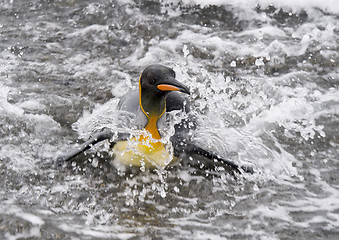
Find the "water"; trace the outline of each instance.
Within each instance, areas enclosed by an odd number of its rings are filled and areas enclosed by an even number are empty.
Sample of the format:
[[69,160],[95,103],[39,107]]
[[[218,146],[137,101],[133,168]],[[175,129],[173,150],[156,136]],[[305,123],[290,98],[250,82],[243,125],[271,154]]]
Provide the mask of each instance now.
[[[259,239],[338,239],[339,233],[339,130],[339,53],[339,10],[336,1],[266,1],[262,0],[242,1],[213,1],[211,6],[202,1],[20,1],[1,0],[0,6],[0,235],[2,239]],[[76,146],[78,139],[88,137],[93,129],[100,124],[114,124],[117,99],[131,89],[136,89],[139,75],[144,67],[155,62],[175,68],[178,80],[188,85],[192,92],[190,98],[200,126],[194,134],[195,141],[240,164],[253,164],[256,173],[233,176],[219,168],[209,169],[199,165],[193,167],[184,163],[161,172],[119,172],[110,163],[106,152],[101,150],[101,156],[94,156],[90,153],[68,166],[49,166],[50,161],[65,150]]]

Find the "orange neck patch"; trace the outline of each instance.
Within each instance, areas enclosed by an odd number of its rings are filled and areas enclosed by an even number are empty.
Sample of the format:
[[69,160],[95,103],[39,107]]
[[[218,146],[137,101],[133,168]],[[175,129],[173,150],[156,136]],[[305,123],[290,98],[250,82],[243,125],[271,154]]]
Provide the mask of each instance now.
[[157,122],[162,116],[165,112],[166,110],[166,106],[165,104],[164,109],[160,115],[152,115],[146,112],[143,107],[142,103],[142,99],[141,95],[142,95],[141,81],[141,77],[140,75],[139,82],[139,101],[140,107],[143,112],[147,118],[148,120],[147,124],[144,129],[151,133],[153,139],[160,140],[161,138],[159,131],[157,127]]

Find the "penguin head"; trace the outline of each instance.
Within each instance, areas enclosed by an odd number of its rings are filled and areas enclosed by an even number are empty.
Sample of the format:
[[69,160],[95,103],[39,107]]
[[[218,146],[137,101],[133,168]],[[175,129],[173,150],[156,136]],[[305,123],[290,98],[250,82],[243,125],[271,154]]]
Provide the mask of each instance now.
[[173,69],[160,65],[150,65],[143,71],[139,81],[139,101],[140,107],[142,111],[148,120],[145,126],[145,129],[150,132],[153,138],[157,139],[161,138],[158,128],[157,123],[159,119],[163,116],[166,111],[166,97],[169,92],[173,91],[177,91],[189,94],[189,90],[186,86],[179,82],[175,78],[175,73]]
[[142,73],[140,80],[140,89],[142,94],[146,94],[149,96],[158,96],[156,97],[166,96],[168,92],[173,91],[179,91],[188,94],[190,93],[188,88],[184,85],[175,79],[175,73],[173,69],[167,67],[162,65],[155,64],[147,67]]

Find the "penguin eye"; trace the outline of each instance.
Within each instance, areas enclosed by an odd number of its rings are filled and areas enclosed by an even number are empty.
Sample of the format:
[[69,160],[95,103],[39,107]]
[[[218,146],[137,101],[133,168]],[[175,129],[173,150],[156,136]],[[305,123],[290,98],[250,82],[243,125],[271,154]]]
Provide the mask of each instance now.
[[154,78],[150,77],[149,76],[148,81],[152,86],[156,81]]

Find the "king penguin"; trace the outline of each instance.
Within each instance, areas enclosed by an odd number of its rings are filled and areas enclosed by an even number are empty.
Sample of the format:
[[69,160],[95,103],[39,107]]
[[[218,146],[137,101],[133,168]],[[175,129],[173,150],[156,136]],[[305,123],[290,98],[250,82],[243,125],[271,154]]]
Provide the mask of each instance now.
[[190,138],[190,131],[196,127],[196,122],[194,117],[189,117],[174,125],[175,132],[170,139],[170,147],[162,141],[163,137],[163,127],[166,121],[166,113],[176,110],[180,110],[189,113],[190,109],[189,101],[182,95],[186,94],[190,94],[188,87],[176,80],[176,75],[174,70],[168,67],[158,64],[154,64],[145,68],[139,79],[139,90],[131,92],[122,97],[117,106],[118,110],[126,111],[132,113],[135,117],[136,121],[135,125],[142,133],[132,137],[130,134],[115,132],[111,129],[105,128],[85,142],[78,148],[57,159],[59,163],[66,162],[89,149],[95,144],[104,140],[109,139],[114,155],[114,162],[120,165],[141,167],[148,168],[164,168],[178,160],[184,155],[186,156],[199,155],[213,162],[216,161],[223,163],[229,170],[239,173],[243,171],[253,173],[252,167],[240,166],[207,150],[195,145]]

